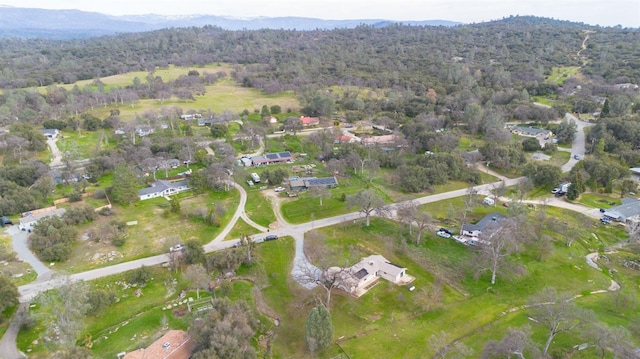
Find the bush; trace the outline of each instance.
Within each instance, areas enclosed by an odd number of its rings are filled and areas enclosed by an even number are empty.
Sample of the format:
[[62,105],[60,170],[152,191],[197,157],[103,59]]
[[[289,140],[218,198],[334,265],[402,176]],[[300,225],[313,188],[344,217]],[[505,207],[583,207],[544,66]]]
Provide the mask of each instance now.
[[129,278],[129,282],[133,284],[141,285],[141,286],[146,284],[146,282],[150,280],[152,276],[152,274],[149,268],[143,265],[139,268],[131,272]]
[[93,197],[96,199],[102,199],[106,198],[106,194],[105,190],[101,189],[96,189],[93,195]]
[[81,193],[78,191],[73,191],[68,197],[71,203],[72,202],[78,202],[82,200],[82,193]]

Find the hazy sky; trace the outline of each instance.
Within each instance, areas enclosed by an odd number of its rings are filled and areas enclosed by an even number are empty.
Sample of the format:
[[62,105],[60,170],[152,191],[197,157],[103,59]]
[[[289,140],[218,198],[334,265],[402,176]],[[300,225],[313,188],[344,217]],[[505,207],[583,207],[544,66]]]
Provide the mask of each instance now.
[[492,20],[511,15],[533,15],[606,26],[640,27],[640,0],[176,0],[0,0],[0,4],[12,6],[51,9],[77,9],[115,15],[151,14],[174,15],[203,14],[245,17],[268,16],[297,16],[327,19],[378,19],[401,20],[426,20],[441,19],[468,23]]

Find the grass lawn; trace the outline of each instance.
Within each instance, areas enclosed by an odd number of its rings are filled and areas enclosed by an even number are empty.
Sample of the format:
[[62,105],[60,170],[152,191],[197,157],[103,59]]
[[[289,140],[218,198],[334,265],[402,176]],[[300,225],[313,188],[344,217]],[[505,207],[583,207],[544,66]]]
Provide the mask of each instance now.
[[58,148],[62,153],[69,151],[78,155],[78,159],[88,159],[94,157],[94,154],[100,151],[112,147],[115,143],[112,138],[112,131],[108,129],[101,131],[66,131],[62,132],[62,136],[55,142]]
[[579,195],[578,202],[587,206],[598,208],[610,208],[621,204],[621,200],[619,197],[615,197],[611,194],[602,194],[589,192]]
[[[125,244],[120,247],[114,247],[111,243],[90,241],[80,242],[74,249],[70,260],[56,265],[59,270],[74,273],[158,254],[166,252],[167,242],[173,237],[183,242],[191,239],[195,239],[203,244],[207,243],[220,233],[233,214],[239,202],[239,196],[237,191],[233,189],[229,192],[211,192],[199,195],[182,194],[189,197],[181,199],[181,214],[169,213],[169,203],[163,198],[156,198],[148,200],[135,202],[128,206],[114,206],[115,215],[108,217],[99,216],[97,220],[79,227],[79,234],[83,233],[103,222],[108,222],[113,220],[126,222],[137,221],[137,225],[127,227]],[[192,215],[193,211],[216,212],[219,207],[225,207],[225,213],[219,217],[220,226],[216,226],[205,223],[198,215]],[[114,252],[114,256],[107,255]]]
[[[247,201],[245,208],[246,213],[250,219],[259,224],[265,227],[269,227],[270,223],[276,222],[276,217],[273,211],[272,203],[264,195],[262,190],[260,192],[254,193],[250,196],[248,196]],[[274,191],[272,189],[267,189],[263,191]]]
[[550,83],[561,84],[565,82],[568,78],[572,77],[576,77],[580,78],[582,76],[580,72],[580,66],[562,66],[560,67],[552,67],[552,73],[548,76],[546,76],[545,80]]
[[190,100],[186,101],[172,98],[161,103],[154,99],[140,99],[133,104],[111,105],[94,109],[92,114],[101,118],[107,117],[112,109],[119,109],[121,118],[125,120],[134,120],[139,114],[149,110],[157,110],[163,107],[179,106],[185,112],[191,110],[198,111],[211,110],[217,113],[221,113],[228,109],[238,114],[247,108],[250,112],[254,109],[259,109],[264,105],[270,106],[279,105],[284,109],[289,108],[295,109],[299,108],[299,103],[293,92],[288,92],[276,94],[267,94],[255,89],[243,87],[235,83],[232,79],[227,77],[220,80],[213,85],[205,86],[206,93],[202,96],[196,97],[195,101]]
[[242,218],[239,218],[234,227],[225,238],[225,240],[228,240],[240,238],[244,235],[249,236],[259,231],[253,227],[245,222]]

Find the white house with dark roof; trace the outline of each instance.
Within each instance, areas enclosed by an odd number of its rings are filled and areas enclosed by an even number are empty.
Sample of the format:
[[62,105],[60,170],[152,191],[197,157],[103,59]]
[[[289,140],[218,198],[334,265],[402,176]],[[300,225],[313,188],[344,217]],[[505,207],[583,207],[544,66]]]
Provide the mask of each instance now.
[[139,199],[144,200],[153,198],[173,195],[190,189],[186,180],[179,181],[173,182],[165,180],[159,180],[154,182],[148,187],[139,190]]
[[522,136],[529,137],[536,137],[549,138],[553,136],[552,131],[544,129],[531,127],[519,126],[514,126],[511,130],[512,133]]
[[40,129],[41,133],[48,139],[53,139],[57,138],[60,133],[61,132],[57,129]]
[[364,294],[378,282],[381,277],[397,285],[404,285],[412,282],[416,278],[406,274],[406,268],[393,263],[389,261],[381,255],[369,255],[351,267],[343,269],[336,267],[329,268],[328,271],[339,271],[340,283],[337,287],[356,297],[359,297]]
[[491,225],[495,225],[500,222],[507,218],[501,214],[497,213],[489,214],[476,223],[474,224],[465,224],[462,226],[462,230],[461,234],[464,236],[472,237],[476,238],[480,236],[483,230],[484,230]]
[[56,216],[62,216],[66,212],[66,208],[57,208],[37,213],[29,212],[23,213],[23,215],[20,219],[18,226],[21,230],[30,232],[40,219]]

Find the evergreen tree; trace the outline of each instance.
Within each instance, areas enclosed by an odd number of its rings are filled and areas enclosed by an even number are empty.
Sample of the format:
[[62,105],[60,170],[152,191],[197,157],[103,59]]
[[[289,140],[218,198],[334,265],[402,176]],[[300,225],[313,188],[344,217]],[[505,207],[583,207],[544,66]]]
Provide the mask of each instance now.
[[600,117],[608,117],[610,113],[609,99],[607,98],[604,103],[601,112]]
[[113,185],[111,193],[114,202],[130,204],[138,199],[138,181],[135,173],[127,164],[121,164],[114,170],[113,179]]
[[309,351],[314,354],[318,353],[328,348],[331,344],[333,333],[333,327],[330,313],[323,305],[319,305],[311,310],[308,316],[305,329],[306,333],[305,338]]
[[16,286],[9,277],[3,274],[0,274],[0,315],[6,307],[16,304],[18,301],[19,294],[18,290]]

